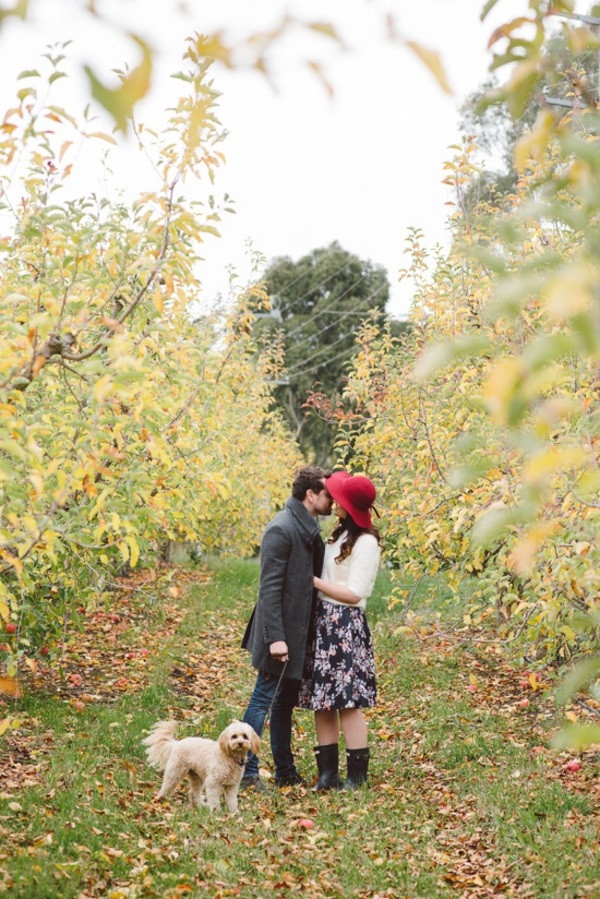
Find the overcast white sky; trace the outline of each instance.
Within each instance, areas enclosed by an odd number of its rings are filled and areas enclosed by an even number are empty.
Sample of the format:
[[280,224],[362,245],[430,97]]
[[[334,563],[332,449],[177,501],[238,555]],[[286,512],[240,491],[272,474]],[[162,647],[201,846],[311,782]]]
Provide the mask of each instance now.
[[[179,84],[167,76],[179,67],[186,33],[224,28],[241,35],[272,25],[287,11],[307,19],[333,21],[353,50],[342,54],[322,38],[310,43],[298,35],[284,42],[273,62],[277,75],[277,93],[257,74],[218,72],[216,82],[223,94],[220,117],[230,132],[223,148],[228,160],[217,186],[234,197],[237,214],[226,218],[221,227],[222,239],[206,245],[203,279],[208,299],[227,288],[227,265],[233,265],[244,279],[248,272],[245,249],[249,240],[268,260],[279,255],[299,256],[337,240],[346,250],[386,266],[392,288],[391,313],[406,313],[410,300],[408,287],[398,283],[398,271],[405,263],[404,248],[408,227],[422,228],[429,246],[446,240],[449,191],[442,183],[442,163],[452,155],[449,145],[458,142],[457,108],[463,98],[485,78],[490,57],[485,45],[494,25],[527,10],[527,0],[500,0],[492,20],[480,23],[481,0],[187,0],[187,12],[180,11],[176,0],[97,0],[97,7],[121,23],[126,18],[158,50],[160,63],[151,100],[140,110],[139,117],[150,124],[154,108],[167,106]],[[0,31],[1,101],[14,96],[13,77],[24,68],[32,68],[48,43],[73,38],[72,58],[91,59],[99,72],[122,66],[126,58],[135,65],[137,53],[111,29],[91,21],[81,10],[81,0],[39,0],[33,7],[35,25],[14,23]],[[440,52],[454,95],[446,96],[425,67],[406,47],[390,44],[383,37],[382,13],[392,11],[402,35]],[[300,61],[316,55],[323,59],[336,95],[332,100]],[[139,159],[131,167],[131,177],[139,176]],[[90,188],[94,188],[94,173],[90,173]],[[581,13],[588,5],[576,4]]]

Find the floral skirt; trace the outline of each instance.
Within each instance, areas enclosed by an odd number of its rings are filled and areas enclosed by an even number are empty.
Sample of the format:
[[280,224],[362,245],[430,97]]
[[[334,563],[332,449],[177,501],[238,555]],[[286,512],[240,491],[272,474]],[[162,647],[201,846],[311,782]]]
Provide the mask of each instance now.
[[363,708],[375,706],[377,698],[373,646],[371,634],[363,609],[319,600],[317,604],[313,640],[309,643],[298,703],[298,707],[314,710],[336,710],[350,708]]

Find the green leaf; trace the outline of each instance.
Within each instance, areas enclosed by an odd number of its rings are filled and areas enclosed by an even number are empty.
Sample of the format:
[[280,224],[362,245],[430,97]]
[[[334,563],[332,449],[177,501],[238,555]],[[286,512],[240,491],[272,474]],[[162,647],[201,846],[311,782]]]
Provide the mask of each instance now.
[[543,273],[534,271],[524,274],[514,274],[497,282],[493,299],[486,305],[486,317],[493,319],[500,315],[505,315],[513,318],[518,314],[525,303],[532,295],[539,294],[547,278]]
[[147,44],[137,36],[132,35],[133,40],[139,45],[142,51],[142,62],[124,78],[120,87],[112,89],[103,84],[88,65],[84,69],[89,80],[93,97],[109,112],[120,130],[127,132],[134,105],[147,94],[150,86],[152,70],[152,54]]
[[450,470],[448,474],[448,481],[451,486],[457,489],[463,489],[486,473],[489,469],[490,465],[489,460],[483,459],[475,461],[471,461],[462,465],[457,466]]
[[600,673],[600,656],[596,655],[583,661],[578,662],[569,674],[564,678],[556,695],[557,702],[563,704],[571,699],[573,695],[589,685]]
[[595,310],[590,310],[571,317],[570,322],[574,330],[581,339],[582,348],[587,354],[592,355],[597,352],[600,347],[600,330],[599,323],[595,320],[599,317]]
[[499,254],[495,253],[488,248],[484,247],[475,247],[470,250],[471,255],[478,261],[488,270],[498,274],[506,274],[506,260]]
[[535,371],[572,353],[576,348],[572,335],[565,333],[556,333],[541,336],[534,340],[527,348],[523,356],[525,362],[529,371]]
[[24,88],[17,92],[17,98],[22,102],[29,96],[37,97],[36,91],[33,87],[29,86]]
[[489,339],[485,335],[475,334],[467,334],[453,341],[446,341],[435,345],[425,350],[416,363],[414,371],[417,380],[423,380],[429,377],[438,370],[445,367],[460,358],[479,355],[490,350],[491,346]]
[[500,0],[487,0],[480,14],[480,20],[483,22],[491,11],[497,4]]
[[600,725],[583,724],[566,726],[552,739],[551,744],[552,748],[558,751],[562,751],[568,749],[579,751],[593,745],[600,744]]
[[15,474],[15,470],[11,464],[6,459],[0,458],[0,481],[4,478],[12,478]]
[[514,119],[520,119],[522,116],[529,102],[540,79],[540,75],[531,60],[525,63],[521,63],[519,67],[523,67],[523,71],[515,81],[509,87],[507,98],[509,109]]
[[471,534],[473,542],[476,546],[487,547],[494,543],[508,527],[514,523],[514,510],[505,507],[492,510],[478,519],[473,528]]

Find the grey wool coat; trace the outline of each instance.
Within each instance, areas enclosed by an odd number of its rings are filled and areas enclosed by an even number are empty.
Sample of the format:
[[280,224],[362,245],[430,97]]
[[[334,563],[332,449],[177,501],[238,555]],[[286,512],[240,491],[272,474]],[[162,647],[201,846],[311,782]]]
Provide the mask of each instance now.
[[287,642],[289,659],[285,672],[285,678],[298,679],[302,676],[315,592],[313,586],[313,575],[321,573],[324,551],[324,545],[317,522],[300,501],[291,496],[284,507],[267,526],[262,537],[260,551],[260,582],[258,598],[241,645],[251,653],[253,666],[260,671],[276,674],[281,674],[282,663],[270,658],[269,645],[280,640]]

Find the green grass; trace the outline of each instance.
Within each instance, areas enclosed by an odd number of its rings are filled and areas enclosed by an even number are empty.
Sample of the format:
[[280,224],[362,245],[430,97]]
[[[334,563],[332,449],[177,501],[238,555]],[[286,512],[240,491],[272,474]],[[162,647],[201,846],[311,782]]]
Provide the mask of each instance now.
[[[310,896],[401,897],[511,896],[532,898],[600,896],[597,868],[598,819],[591,789],[598,762],[590,752],[580,775],[570,780],[561,774],[561,761],[545,749],[552,724],[547,699],[536,694],[526,712],[506,703],[511,677],[465,644],[414,637],[401,628],[401,612],[387,610],[388,577],[382,572],[369,608],[378,664],[380,706],[369,714],[372,756],[370,790],[320,795],[301,790],[241,795],[239,820],[188,807],[184,788],[160,806],[152,802],[160,777],[146,766],[141,741],[154,721],[172,714],[179,718],[181,735],[201,732],[214,737],[230,718],[242,713],[255,677],[239,642],[257,590],[257,561],[211,560],[211,582],[191,585],[178,600],[186,606],[186,615],[170,633],[168,613],[158,607],[148,615],[147,639],[154,648],[140,689],[86,704],[84,713],[50,692],[32,691],[11,710],[23,719],[22,731],[5,736],[3,750],[20,751],[31,782],[16,788],[0,787],[0,891],[19,899],[113,897],[241,896],[252,899],[301,889]],[[295,746],[300,769],[314,774],[312,715],[300,710],[295,717]],[[471,673],[476,672],[478,694],[466,689]],[[315,827],[303,828],[300,820],[309,819]],[[131,633],[132,643],[145,637]]]

